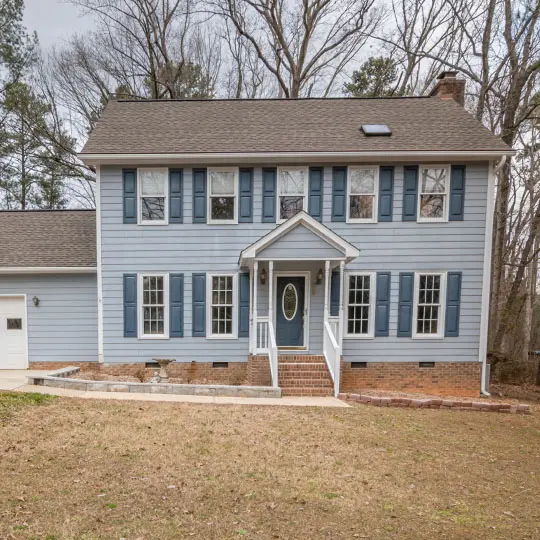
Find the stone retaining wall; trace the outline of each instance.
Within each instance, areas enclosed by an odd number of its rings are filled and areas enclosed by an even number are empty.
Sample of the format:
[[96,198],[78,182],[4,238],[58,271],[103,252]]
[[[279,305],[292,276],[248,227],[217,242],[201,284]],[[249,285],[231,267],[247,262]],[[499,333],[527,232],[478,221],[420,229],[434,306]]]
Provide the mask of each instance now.
[[530,407],[526,404],[513,404],[482,401],[466,401],[446,399],[430,398],[419,399],[413,398],[374,396],[363,394],[340,393],[338,397],[342,400],[347,402],[360,403],[384,407],[399,407],[439,409],[449,409],[471,411],[478,411],[508,413],[521,414],[530,414]]

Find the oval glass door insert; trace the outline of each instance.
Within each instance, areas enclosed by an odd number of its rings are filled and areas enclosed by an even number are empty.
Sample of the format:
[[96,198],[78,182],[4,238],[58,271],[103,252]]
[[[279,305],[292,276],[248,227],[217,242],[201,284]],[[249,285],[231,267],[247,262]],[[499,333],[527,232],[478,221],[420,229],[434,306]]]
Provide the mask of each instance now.
[[282,308],[284,316],[287,321],[291,321],[295,316],[297,311],[298,305],[298,295],[296,287],[292,283],[288,283],[283,291],[282,302]]

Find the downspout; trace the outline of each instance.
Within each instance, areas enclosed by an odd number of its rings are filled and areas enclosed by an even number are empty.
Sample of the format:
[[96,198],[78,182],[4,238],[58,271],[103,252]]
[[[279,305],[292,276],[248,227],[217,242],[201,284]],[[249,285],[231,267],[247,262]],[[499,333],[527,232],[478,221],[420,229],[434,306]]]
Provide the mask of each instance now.
[[481,324],[479,350],[479,359],[482,364],[481,375],[481,395],[490,396],[486,383],[487,359],[487,348],[489,324],[489,311],[491,284],[492,244],[494,215],[495,197],[495,179],[499,171],[506,164],[507,156],[504,154],[498,163],[489,162],[488,179],[488,194],[486,210],[486,225],[484,255],[482,302]]

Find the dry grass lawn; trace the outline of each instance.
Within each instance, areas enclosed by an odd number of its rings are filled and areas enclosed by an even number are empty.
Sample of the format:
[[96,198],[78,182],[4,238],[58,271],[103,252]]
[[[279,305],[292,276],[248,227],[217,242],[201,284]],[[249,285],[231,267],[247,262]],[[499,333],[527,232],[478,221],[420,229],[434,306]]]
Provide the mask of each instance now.
[[364,407],[336,409],[203,405],[82,400],[60,398],[33,406],[28,403],[0,422],[0,538],[53,540],[68,539],[266,539],[540,539],[540,410],[528,417],[485,413]]

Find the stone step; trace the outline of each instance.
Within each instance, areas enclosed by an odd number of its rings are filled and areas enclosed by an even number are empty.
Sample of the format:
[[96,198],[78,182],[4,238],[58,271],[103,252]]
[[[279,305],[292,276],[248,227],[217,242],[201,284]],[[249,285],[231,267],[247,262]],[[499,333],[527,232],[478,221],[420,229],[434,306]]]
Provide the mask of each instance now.
[[304,387],[302,388],[281,388],[281,395],[284,396],[312,397],[329,397],[333,395],[333,388],[312,388]]
[[280,354],[278,357],[278,364],[287,363],[325,363],[325,359],[324,356],[318,355],[287,355]]

